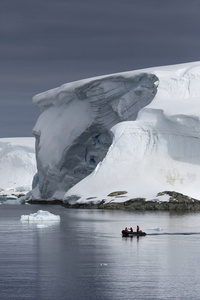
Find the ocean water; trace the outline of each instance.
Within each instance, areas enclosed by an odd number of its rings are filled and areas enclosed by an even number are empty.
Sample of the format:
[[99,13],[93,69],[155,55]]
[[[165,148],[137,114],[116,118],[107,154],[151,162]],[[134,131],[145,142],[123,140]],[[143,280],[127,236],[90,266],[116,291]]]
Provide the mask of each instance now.
[[[59,206],[19,205],[0,205],[0,299],[39,300],[86,300],[151,299],[200,299],[200,213],[179,214],[166,212],[131,212],[100,210],[84,210],[66,209]],[[20,222],[21,215],[37,212],[40,208],[61,216],[61,223],[43,222]],[[144,237],[123,238],[121,232],[126,226],[136,228],[137,225],[148,234]]]

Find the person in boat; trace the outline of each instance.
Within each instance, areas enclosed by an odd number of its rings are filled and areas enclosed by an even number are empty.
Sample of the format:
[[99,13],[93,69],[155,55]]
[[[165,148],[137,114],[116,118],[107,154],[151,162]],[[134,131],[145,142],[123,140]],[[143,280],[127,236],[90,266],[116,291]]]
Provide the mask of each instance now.
[[128,231],[128,228],[126,226],[125,231]]
[[133,228],[131,226],[130,231],[133,232]]
[[137,232],[141,231],[140,230],[139,226],[137,224]]

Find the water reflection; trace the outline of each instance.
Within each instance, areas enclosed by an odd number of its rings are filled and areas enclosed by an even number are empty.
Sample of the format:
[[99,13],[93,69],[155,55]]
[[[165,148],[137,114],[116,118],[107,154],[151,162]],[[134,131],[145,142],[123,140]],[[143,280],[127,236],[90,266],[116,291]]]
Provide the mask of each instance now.
[[21,221],[22,225],[22,226],[26,227],[30,229],[39,228],[43,229],[44,228],[48,228],[59,227],[60,225],[60,221],[32,221],[30,222],[26,221]]
[[[51,206],[51,212],[61,217],[61,223],[50,222],[34,223],[21,223],[19,218],[22,214],[36,211],[35,206],[17,208],[11,207],[1,207],[0,214],[0,240],[1,244],[0,251],[0,299],[13,299],[17,300],[26,299],[49,300],[60,299],[78,300],[101,299],[115,300],[122,299],[164,299],[168,298],[185,299],[197,299],[200,292],[200,271],[198,267],[200,240],[200,214],[187,214],[175,217],[167,213],[136,213],[113,211],[69,210]],[[144,237],[122,237],[121,230],[128,224],[141,224],[143,230],[148,234]],[[151,228],[163,228],[162,232],[152,232]]]

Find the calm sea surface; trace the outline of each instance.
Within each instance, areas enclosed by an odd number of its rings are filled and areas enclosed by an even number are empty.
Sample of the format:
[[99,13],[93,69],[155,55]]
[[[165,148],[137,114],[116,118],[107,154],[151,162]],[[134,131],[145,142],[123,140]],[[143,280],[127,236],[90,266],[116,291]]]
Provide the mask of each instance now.
[[[172,214],[165,212],[149,212],[139,213],[118,211],[84,210],[65,209],[59,206],[18,205],[0,205],[0,300],[9,299],[65,300],[93,300],[152,299],[200,299],[200,213]],[[61,223],[40,222],[34,223],[20,223],[20,216],[36,212],[40,209],[47,210],[61,217]],[[146,237],[123,238],[120,231],[127,226],[136,228],[137,224],[147,233]],[[162,231],[157,230],[162,227]]]

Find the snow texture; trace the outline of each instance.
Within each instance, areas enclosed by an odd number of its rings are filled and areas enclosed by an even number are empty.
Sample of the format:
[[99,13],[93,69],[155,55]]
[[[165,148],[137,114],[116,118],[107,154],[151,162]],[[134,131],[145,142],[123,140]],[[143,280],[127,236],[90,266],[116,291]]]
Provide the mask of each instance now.
[[[124,201],[130,198],[143,197],[149,200],[155,200],[157,193],[166,190],[174,190],[195,198],[200,199],[199,185],[200,177],[200,71],[200,62],[140,70],[88,79],[64,85],[60,87],[35,96],[33,102],[41,108],[41,114],[34,128],[34,133],[36,137],[36,151],[38,174],[34,190],[29,196],[33,198],[52,199],[61,199],[74,202],[83,202],[92,197],[94,202],[104,199],[108,201]],[[109,193],[120,190],[128,192],[122,197],[108,197]]]

